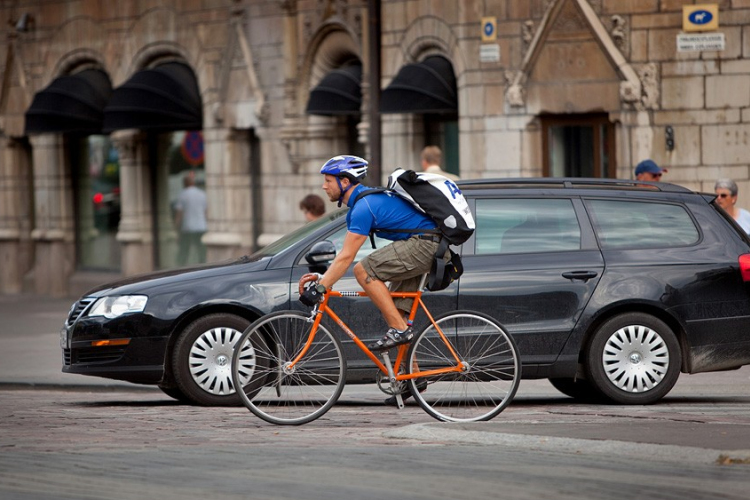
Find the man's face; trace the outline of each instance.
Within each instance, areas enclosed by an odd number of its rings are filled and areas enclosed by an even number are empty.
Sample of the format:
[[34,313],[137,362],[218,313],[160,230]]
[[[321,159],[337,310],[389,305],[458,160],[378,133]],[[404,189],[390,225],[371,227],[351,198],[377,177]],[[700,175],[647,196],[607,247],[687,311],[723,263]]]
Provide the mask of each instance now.
[[737,200],[737,196],[732,196],[730,190],[726,189],[719,188],[714,191],[717,195],[717,202],[724,210],[728,210],[735,204]]
[[[324,177],[324,181],[322,187],[324,191],[332,202],[337,202],[341,194],[341,190],[337,182],[337,178],[333,175],[325,174]],[[349,181],[345,179],[341,179],[342,187],[345,187],[345,183]]]
[[646,172],[642,173],[637,176],[637,180],[649,181],[653,181],[657,182],[661,181],[662,173],[657,173]]

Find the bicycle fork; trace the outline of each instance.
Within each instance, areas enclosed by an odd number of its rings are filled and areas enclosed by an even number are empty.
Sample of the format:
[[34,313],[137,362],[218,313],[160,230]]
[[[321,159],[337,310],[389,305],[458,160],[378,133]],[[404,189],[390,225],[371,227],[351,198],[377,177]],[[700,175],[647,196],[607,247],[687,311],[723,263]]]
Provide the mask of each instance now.
[[384,350],[381,354],[384,364],[387,368],[388,375],[391,388],[392,392],[395,396],[397,404],[398,409],[403,409],[404,405],[402,396],[400,391],[398,387],[398,383],[396,379],[396,375],[393,370],[393,367],[390,361],[389,355],[387,350]]

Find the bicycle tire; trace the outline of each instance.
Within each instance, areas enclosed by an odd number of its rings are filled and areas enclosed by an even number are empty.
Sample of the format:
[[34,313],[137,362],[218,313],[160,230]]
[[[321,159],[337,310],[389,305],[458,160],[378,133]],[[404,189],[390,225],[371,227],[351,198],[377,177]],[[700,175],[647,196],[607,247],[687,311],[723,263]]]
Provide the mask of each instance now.
[[[345,384],[346,363],[340,340],[321,324],[318,329],[308,351],[291,370],[286,366],[302,349],[308,339],[313,323],[309,315],[298,311],[281,311],[264,316],[250,325],[238,341],[236,354],[233,358],[232,373],[242,403],[254,414],[267,422],[279,425],[298,425],[311,422],[326,413],[338,400]],[[247,381],[244,386],[237,383],[241,379]]]
[[[518,349],[514,340],[496,320],[485,314],[473,311],[453,311],[440,316],[434,321],[443,332],[458,356],[467,368],[462,373],[451,373],[408,379],[408,386],[413,396],[423,410],[436,419],[448,422],[469,422],[490,420],[504,410],[514,397],[519,385],[521,373],[521,364]],[[455,359],[431,322],[413,340],[407,355],[409,373],[447,367],[455,364]]]

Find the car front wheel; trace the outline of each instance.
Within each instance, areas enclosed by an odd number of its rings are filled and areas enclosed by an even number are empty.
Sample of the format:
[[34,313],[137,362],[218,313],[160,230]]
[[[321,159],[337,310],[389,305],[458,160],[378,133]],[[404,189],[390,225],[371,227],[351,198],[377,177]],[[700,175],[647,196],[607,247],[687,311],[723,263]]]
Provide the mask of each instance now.
[[194,403],[207,406],[217,406],[240,405],[240,400],[233,385],[231,369],[236,343],[250,323],[247,319],[233,314],[219,313],[204,316],[190,323],[181,333],[175,345],[172,355],[172,368],[174,379],[180,391]]
[[625,313],[609,319],[596,330],[585,352],[585,366],[587,378],[607,399],[619,404],[651,404],[665,396],[672,388],[676,382],[680,372],[680,346],[674,333],[664,322],[650,315],[639,313]]

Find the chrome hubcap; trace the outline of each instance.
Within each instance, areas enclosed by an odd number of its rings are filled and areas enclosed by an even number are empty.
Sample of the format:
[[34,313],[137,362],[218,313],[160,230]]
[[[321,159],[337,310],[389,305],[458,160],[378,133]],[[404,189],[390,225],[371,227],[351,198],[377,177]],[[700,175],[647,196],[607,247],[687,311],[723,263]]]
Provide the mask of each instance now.
[[647,392],[659,384],[666,375],[670,360],[668,348],[662,337],[653,329],[640,325],[630,325],[619,329],[613,333],[606,343],[602,356],[603,367],[610,382],[618,388],[626,392],[639,393]]
[[[209,394],[225,396],[236,393],[232,382],[231,363],[236,345],[242,333],[232,328],[213,328],[202,333],[192,345],[189,357],[189,366],[191,375],[196,384]],[[243,377],[243,382],[247,381],[252,373]],[[254,366],[254,355],[252,360]]]

